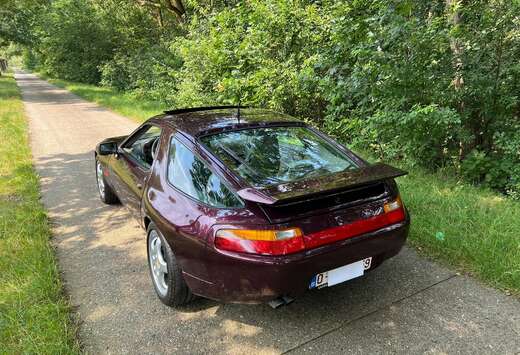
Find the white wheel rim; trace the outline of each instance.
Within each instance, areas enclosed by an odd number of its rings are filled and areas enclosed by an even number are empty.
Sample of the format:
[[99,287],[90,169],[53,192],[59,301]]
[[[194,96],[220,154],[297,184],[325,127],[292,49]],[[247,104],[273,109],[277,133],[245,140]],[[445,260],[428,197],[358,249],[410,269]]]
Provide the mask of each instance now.
[[100,162],[97,162],[96,165],[96,171],[97,181],[99,193],[102,198],[104,198],[105,192],[105,186],[103,178],[103,170]]
[[150,233],[148,246],[149,250],[149,261],[154,283],[160,295],[165,296],[168,290],[167,282],[168,274],[168,270],[166,261],[164,257],[164,247],[162,244],[161,239],[156,231],[152,230]]

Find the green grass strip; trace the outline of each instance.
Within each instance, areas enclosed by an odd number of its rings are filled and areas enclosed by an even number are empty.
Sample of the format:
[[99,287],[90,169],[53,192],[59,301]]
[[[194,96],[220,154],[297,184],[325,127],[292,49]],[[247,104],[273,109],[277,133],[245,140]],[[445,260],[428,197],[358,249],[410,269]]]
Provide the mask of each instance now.
[[410,243],[426,254],[453,266],[464,272],[469,272],[494,287],[520,295],[520,203],[507,198],[491,191],[461,183],[452,177],[415,170],[408,176],[399,179],[403,199],[411,211],[412,219],[411,233],[409,239]]
[[11,73],[0,76],[0,353],[12,354],[27,353],[69,354],[79,352],[79,347],[76,337],[76,328],[70,318],[70,307],[63,293],[54,252],[48,241],[51,236],[49,222],[40,200],[38,177],[33,169],[27,134],[27,124],[19,90]]

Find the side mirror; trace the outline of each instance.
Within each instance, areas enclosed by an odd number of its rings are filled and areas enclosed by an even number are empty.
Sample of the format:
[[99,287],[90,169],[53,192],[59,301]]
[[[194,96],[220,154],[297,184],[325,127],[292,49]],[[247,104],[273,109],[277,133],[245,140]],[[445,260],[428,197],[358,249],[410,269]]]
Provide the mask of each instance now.
[[113,142],[108,142],[106,143],[101,143],[99,147],[99,154],[102,155],[106,155],[117,154],[118,152],[118,147],[117,143]]

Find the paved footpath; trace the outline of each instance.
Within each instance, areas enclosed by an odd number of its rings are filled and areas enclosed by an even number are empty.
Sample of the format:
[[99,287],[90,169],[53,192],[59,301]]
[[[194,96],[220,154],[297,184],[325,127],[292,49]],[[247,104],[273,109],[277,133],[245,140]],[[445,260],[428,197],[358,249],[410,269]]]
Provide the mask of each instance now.
[[36,168],[41,178],[43,200],[53,224],[54,238],[65,287],[81,320],[80,337],[87,353],[191,353],[329,353],[471,353],[520,354],[520,302],[499,292],[483,286],[471,278],[460,276],[419,256],[411,249],[404,249],[402,253],[365,277],[327,289],[310,292],[289,306],[274,310],[266,305],[231,305],[201,299],[183,310],[173,310],[161,304],[154,293],[147,269],[144,233],[121,206],[105,206],[98,199],[94,172],[93,149],[96,143],[104,138],[128,133],[136,127],[135,123],[28,74],[16,73],[16,79],[23,93],[23,99],[30,122],[31,143]]

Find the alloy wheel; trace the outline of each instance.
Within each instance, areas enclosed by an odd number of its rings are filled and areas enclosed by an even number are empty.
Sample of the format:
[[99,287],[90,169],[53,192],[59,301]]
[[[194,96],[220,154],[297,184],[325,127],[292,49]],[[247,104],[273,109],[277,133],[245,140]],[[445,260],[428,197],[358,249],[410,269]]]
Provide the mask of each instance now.
[[104,198],[105,196],[105,185],[103,177],[103,171],[102,166],[100,162],[97,162],[96,165],[96,172],[98,188],[101,198]]
[[159,293],[163,296],[167,295],[168,289],[167,283],[168,279],[168,270],[167,263],[164,256],[164,247],[162,244],[161,238],[155,229],[150,231],[148,247],[149,249],[149,261],[154,283]]

